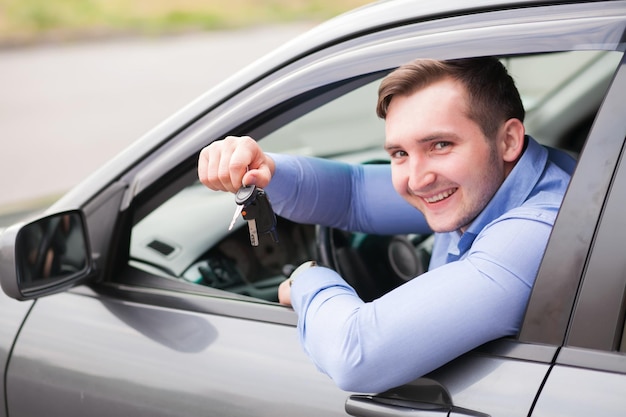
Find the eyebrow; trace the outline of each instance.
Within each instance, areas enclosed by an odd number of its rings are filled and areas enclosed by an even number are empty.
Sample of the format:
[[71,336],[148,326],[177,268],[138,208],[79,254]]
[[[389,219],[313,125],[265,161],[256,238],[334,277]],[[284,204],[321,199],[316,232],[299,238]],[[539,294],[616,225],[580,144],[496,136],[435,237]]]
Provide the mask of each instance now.
[[400,146],[392,144],[387,144],[387,142],[386,141],[383,147],[385,151],[395,150],[400,148]]
[[[452,133],[446,132],[437,132],[416,140],[414,141],[419,144],[424,144],[437,141],[446,140],[457,140],[459,139],[458,135]],[[393,142],[389,143],[385,141],[384,148],[386,151],[393,150],[404,148],[402,146],[394,144]]]

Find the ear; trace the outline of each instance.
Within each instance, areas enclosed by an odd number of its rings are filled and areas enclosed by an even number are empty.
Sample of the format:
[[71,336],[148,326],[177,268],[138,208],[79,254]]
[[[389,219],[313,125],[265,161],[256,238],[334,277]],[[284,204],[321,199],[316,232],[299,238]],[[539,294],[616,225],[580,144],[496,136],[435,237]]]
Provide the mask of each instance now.
[[506,121],[503,126],[501,132],[501,145],[502,159],[506,162],[515,162],[520,156],[524,148],[525,138],[525,129],[523,124],[519,119],[513,118]]

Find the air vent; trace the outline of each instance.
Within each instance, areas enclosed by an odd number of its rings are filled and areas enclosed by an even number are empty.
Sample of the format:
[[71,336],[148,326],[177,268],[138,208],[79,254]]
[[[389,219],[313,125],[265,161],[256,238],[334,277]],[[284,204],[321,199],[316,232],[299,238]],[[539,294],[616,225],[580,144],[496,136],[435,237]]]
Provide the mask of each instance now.
[[168,244],[158,240],[154,240],[147,245],[147,246],[165,256],[168,256],[173,253],[176,249],[176,248]]

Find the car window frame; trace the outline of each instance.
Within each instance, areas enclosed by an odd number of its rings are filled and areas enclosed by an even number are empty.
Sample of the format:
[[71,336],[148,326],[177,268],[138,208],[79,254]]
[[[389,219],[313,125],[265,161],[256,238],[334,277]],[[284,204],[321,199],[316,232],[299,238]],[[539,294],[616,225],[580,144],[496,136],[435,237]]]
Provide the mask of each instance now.
[[609,351],[619,351],[624,327],[624,317],[626,313],[626,256],[618,255],[622,247],[614,245],[626,230],[626,223],[623,216],[623,210],[626,205],[626,160],[624,156],[624,146],[619,155],[619,168],[610,186],[605,206],[602,210],[601,217],[592,246],[568,331],[566,345],[590,349]]
[[[617,156],[615,172],[607,186],[607,195],[600,213],[598,225],[595,231],[583,277],[567,333],[567,339],[556,360],[558,364],[581,367],[603,371],[626,373],[626,258],[615,253],[617,239],[621,238],[626,227],[623,217],[623,208],[626,202],[626,124],[623,120],[626,108],[620,93],[626,89],[626,56],[614,80],[611,92],[607,95],[603,108],[603,114],[598,116],[598,136],[604,138],[613,134],[614,143],[620,135],[623,143]],[[606,120],[612,115],[614,120]]]
[[[526,9],[488,11],[474,15],[443,17],[439,20],[420,22],[367,34],[355,39],[351,39],[299,58],[238,93],[200,118],[162,146],[157,154],[149,156],[145,162],[127,172],[124,178],[130,185],[121,209],[124,210],[166,170],[189,162],[189,155],[197,155],[197,151],[212,141],[233,133],[243,133],[241,119],[256,122],[281,104],[297,98],[308,92],[367,74],[388,71],[419,56],[441,59],[486,55],[500,56],[572,50],[616,50],[618,41],[617,32],[624,32],[624,22],[618,18],[597,18],[604,14],[593,5],[587,4],[530,7]],[[450,29],[440,36],[435,32],[448,24]],[[521,34],[531,32],[537,39],[527,39]],[[490,29],[504,32],[496,38]],[[593,41],[581,37],[583,33],[593,36]],[[607,2],[607,7],[620,7],[612,2]],[[520,12],[525,16],[520,23],[511,24],[520,20]],[[550,41],[545,40],[546,33],[550,33]],[[567,11],[568,19],[561,17]],[[568,24],[575,20],[578,26]],[[459,37],[465,43],[459,44]],[[283,88],[287,83],[291,88]],[[417,54],[414,48],[420,48]]]
[[[261,146],[267,151],[265,147],[267,140],[278,139],[279,136],[283,142],[286,137],[291,138],[297,137],[299,133],[289,130],[293,129],[292,124],[298,126],[300,130],[305,130],[305,135],[311,133],[310,128],[314,133],[317,129],[311,127],[312,123],[307,121],[310,114],[315,114],[330,104],[333,106],[336,99],[341,100],[367,86],[368,95],[371,96],[371,103],[375,103],[375,87],[387,73],[387,71],[380,71],[382,72],[368,74],[348,80],[346,80],[308,92],[300,96],[282,103],[266,115],[267,120],[263,121],[264,117],[260,116],[248,122],[240,127],[241,132],[237,134],[245,135],[249,135],[255,138],[260,138]],[[170,271],[173,275],[176,270],[175,276],[182,272],[179,262],[177,269],[176,264],[172,263],[171,265],[173,269],[170,269],[165,259],[158,258],[163,255],[148,251],[142,253],[148,257],[138,257],[138,261],[145,260],[144,265],[149,267],[152,261],[156,267],[162,261],[163,271]],[[332,152],[342,152],[340,148],[336,148],[334,145],[329,148],[314,142],[309,139],[309,142],[297,142],[299,146],[305,146],[302,148],[308,156],[312,149],[319,145],[326,153],[317,156],[325,157],[334,157],[338,155]],[[381,131],[374,135],[377,137],[374,143],[374,149],[369,150],[367,155],[373,155],[374,158],[381,158],[388,159],[382,148],[384,133],[383,121],[377,120],[380,124]],[[147,213],[151,213],[155,208],[158,209],[158,205],[155,200],[160,203],[163,198],[152,199],[150,203],[138,207],[134,224]],[[187,241],[196,241],[197,234],[195,232],[190,234],[186,238],[181,235],[169,240],[174,247],[175,245],[177,251],[184,250],[184,246]],[[358,111],[350,112],[347,116],[348,118],[357,113],[361,119],[365,117],[376,119],[373,109],[373,104],[368,104],[365,109],[359,104]],[[182,180],[184,184],[193,184],[193,187],[199,186],[194,172]],[[587,54],[591,51],[573,51],[572,54],[580,54],[578,59],[584,63],[588,61],[589,57],[595,56]],[[548,53],[544,58],[541,65],[534,64],[536,68],[540,68],[555,57],[560,55],[556,52],[555,55]],[[504,58],[507,66],[510,58],[514,60],[518,59],[523,63],[529,57],[525,56],[514,56]],[[167,196],[171,193],[168,190],[171,186],[159,187],[159,192]],[[158,239],[161,241],[168,242],[168,234],[160,234],[159,237],[152,237],[149,239]],[[287,149],[280,148],[280,152],[290,152],[296,149],[290,147],[290,142],[285,142],[288,143]],[[180,261],[184,259],[188,262],[191,262],[189,256],[177,257],[176,259]],[[552,93],[553,89],[562,84],[555,82],[548,91]],[[318,124],[327,125],[324,120],[313,119]],[[362,162],[362,160],[354,159],[349,157],[348,161]],[[532,54],[532,59],[537,63],[537,56]],[[175,191],[182,186],[179,185],[173,185]],[[148,242],[148,237],[144,236],[141,240]],[[291,263],[297,264],[302,261],[293,260]],[[218,235],[215,239],[227,239]],[[200,252],[193,254],[193,256],[201,256]],[[136,262],[137,266],[141,267],[142,262]],[[605,92],[603,88],[600,94],[602,97]],[[358,120],[349,119],[354,123],[358,123]],[[354,105],[349,100],[347,106]],[[269,149],[270,152],[276,152],[276,149]],[[204,207],[202,212],[206,212],[207,207]],[[206,231],[206,223],[202,228]],[[282,131],[282,129],[286,127],[289,129]],[[333,132],[326,132],[332,136]],[[332,113],[335,118],[336,111]],[[313,154],[317,155],[318,149]],[[190,264],[186,263],[186,269]],[[344,101],[342,105],[347,105]],[[300,124],[304,122],[304,127]],[[611,64],[610,69],[614,68]],[[571,57],[577,55],[568,55]],[[371,143],[366,146],[372,146]],[[207,251],[204,248],[202,252]],[[237,290],[232,291],[237,293]]]
[[[626,132],[626,120],[624,116],[623,92],[626,87],[626,55],[623,56],[589,134],[555,223],[532,292],[519,336],[520,341],[560,346],[564,343],[574,306],[585,270],[606,198],[611,183],[624,145],[624,135],[616,132]],[[594,190],[594,198],[590,198],[589,190]],[[589,221],[581,222],[581,218]]]
[[[277,114],[280,108],[300,104],[302,109],[312,104],[321,91],[327,93],[365,76],[379,76],[389,69],[389,62],[404,63],[409,55],[415,56],[406,45],[397,46],[398,42],[403,43],[402,34],[409,29],[402,27],[366,35],[364,40],[350,40],[349,56],[357,60],[354,65],[345,66],[349,59],[338,53],[342,44],[316,53],[288,65],[266,79],[251,87],[253,93],[248,96],[244,90],[196,121],[158,149],[139,165],[131,169],[120,179],[129,185],[121,205],[121,211],[126,214],[130,212],[138,213],[168,197],[156,189],[177,181],[183,174],[190,178],[189,172],[194,172],[198,151],[209,142],[229,134],[245,134],[266,128],[284,117],[286,113]],[[501,42],[494,46],[487,46],[479,39],[471,40],[472,48],[462,51],[459,47],[454,54],[447,50],[438,53],[446,57],[473,55],[471,50],[496,53],[505,49],[510,53],[554,51],[570,48],[575,51],[577,34],[567,30],[557,40],[536,46],[528,46],[520,41],[515,47]],[[139,285],[159,289],[161,278],[152,281],[144,276],[140,281],[128,278],[138,274],[127,266],[127,254],[116,252],[118,269],[104,279],[129,291]],[[305,91],[289,89],[287,98],[283,95],[266,100],[271,91],[297,79],[307,79]],[[371,68],[372,58],[384,50],[387,31],[393,32],[393,43],[398,50],[386,57],[383,63],[376,62],[375,68]],[[487,11],[488,16],[495,15],[497,24],[503,27],[510,38],[514,38],[521,28],[510,31],[501,23],[513,17],[514,11]],[[572,10],[583,15],[588,12],[588,5],[573,5]],[[605,37],[607,45],[594,45],[595,49],[612,50],[611,37]],[[458,22],[456,17],[451,17],[435,23],[440,26],[450,19],[464,28],[468,22]],[[417,45],[421,36],[430,37],[429,33],[423,34],[418,30],[411,40]],[[426,51],[434,51],[445,39],[437,39]],[[338,65],[343,71],[336,72],[323,70]],[[533,13],[542,14],[542,7],[533,8]],[[542,24],[551,30],[550,22],[547,18]],[[177,288],[181,295],[190,289]],[[127,237],[120,233],[118,243]],[[174,187],[166,187],[170,196]],[[486,30],[478,25],[472,30]],[[160,178],[163,182],[154,182],[153,178]],[[132,223],[128,216],[126,222]],[[362,48],[357,44],[362,41]],[[552,12],[556,9],[548,7]]]

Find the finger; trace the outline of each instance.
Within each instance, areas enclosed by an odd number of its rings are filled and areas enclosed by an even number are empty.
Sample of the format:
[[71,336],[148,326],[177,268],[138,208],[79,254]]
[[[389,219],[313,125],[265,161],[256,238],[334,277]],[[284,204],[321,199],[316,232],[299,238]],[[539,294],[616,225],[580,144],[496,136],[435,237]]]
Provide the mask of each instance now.
[[275,164],[272,158],[263,152],[259,145],[255,141],[254,146],[250,145],[251,155],[251,161],[248,168],[249,168],[248,172],[243,175],[243,182],[247,185],[253,184],[262,188],[266,187],[270,182],[275,170]]
[[198,159],[198,164],[197,168],[198,172],[198,178],[202,184],[208,187],[210,182],[208,178],[208,165],[209,159],[208,154],[209,152],[208,147],[203,148],[200,153]]
[[265,155],[255,140],[247,136],[241,137],[230,136],[219,141],[215,141],[201,151],[198,163],[198,176],[201,182],[210,189],[235,192],[244,184],[249,185],[254,184],[262,187],[268,184],[273,174],[274,166],[273,160]]
[[237,184],[246,185],[255,185],[262,188],[269,184],[275,169],[275,165],[273,159],[264,153],[261,148],[255,140],[249,137],[242,137],[238,139],[238,144],[232,155],[231,164],[231,177],[238,179],[241,174],[241,182],[237,181]]
[[220,148],[219,150],[220,145],[214,142],[200,151],[198,163],[198,177],[202,184],[213,190],[221,190],[221,183],[217,177],[217,164],[219,160]]
[[247,172],[251,169],[256,169],[255,162],[258,158],[258,154],[262,152],[254,139],[247,137],[232,138],[231,142],[233,146],[232,153],[230,157],[228,166],[230,179],[233,187],[239,188],[243,185],[250,185],[254,182],[247,182],[243,180]]
[[290,289],[291,291],[289,280],[284,280],[279,286],[278,291],[278,295],[279,303],[283,305],[290,306],[291,306]]
[[215,141],[203,149],[200,153],[198,163],[198,178],[204,185],[211,189],[221,191],[233,191],[233,187],[230,180],[228,168],[220,168],[226,166],[232,152],[232,144],[226,141]]
[[219,178],[219,162],[223,153],[223,145],[220,141],[216,141],[207,146],[200,152],[198,163],[198,178],[204,185],[211,189],[225,191],[222,182]]
[[243,183],[246,185],[255,185],[261,188],[265,188],[269,183],[273,175],[273,173],[270,167],[270,161],[272,167],[274,162],[267,157],[266,162],[261,165],[256,169],[252,169],[245,173],[243,177]]

